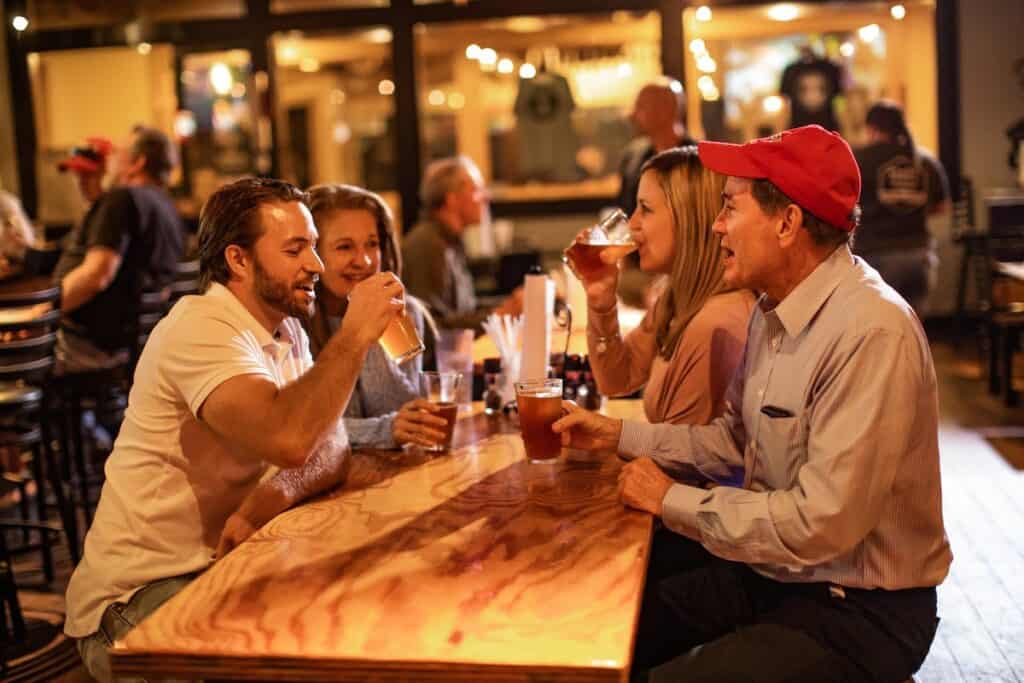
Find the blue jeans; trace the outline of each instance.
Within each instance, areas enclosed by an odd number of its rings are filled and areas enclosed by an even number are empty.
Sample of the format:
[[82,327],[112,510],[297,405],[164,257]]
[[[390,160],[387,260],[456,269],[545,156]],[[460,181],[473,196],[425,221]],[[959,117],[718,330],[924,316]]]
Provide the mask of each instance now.
[[147,617],[171,597],[179,592],[194,579],[196,575],[191,574],[158,581],[145,586],[135,593],[127,603],[113,603],[106,608],[96,633],[78,640],[77,646],[85,667],[93,678],[100,683],[116,681],[120,683],[134,683],[148,680],[137,678],[115,678],[112,673],[108,650],[116,640],[123,638],[128,632]]

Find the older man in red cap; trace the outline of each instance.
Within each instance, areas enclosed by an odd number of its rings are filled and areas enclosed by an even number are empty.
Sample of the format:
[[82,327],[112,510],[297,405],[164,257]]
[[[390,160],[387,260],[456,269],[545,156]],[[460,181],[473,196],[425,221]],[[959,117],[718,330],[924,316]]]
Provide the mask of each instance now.
[[[700,143],[699,153],[706,167],[729,176],[714,231],[721,237],[727,285],[763,292],[750,322],[744,359],[729,391],[726,414],[708,426],[649,425],[612,420],[574,408],[554,426],[569,446],[591,449],[616,449],[632,461],[619,476],[623,503],[659,516],[668,530],[656,535],[634,655],[634,679],[657,681],[902,681],[916,671],[927,653],[937,627],[936,587],[946,577],[952,557],[943,526],[937,436],[937,385],[927,339],[910,306],[865,263],[848,247],[859,219],[860,173],[849,147],[837,134],[811,125],[745,144]],[[708,489],[680,484],[665,472],[694,471],[722,485]]]

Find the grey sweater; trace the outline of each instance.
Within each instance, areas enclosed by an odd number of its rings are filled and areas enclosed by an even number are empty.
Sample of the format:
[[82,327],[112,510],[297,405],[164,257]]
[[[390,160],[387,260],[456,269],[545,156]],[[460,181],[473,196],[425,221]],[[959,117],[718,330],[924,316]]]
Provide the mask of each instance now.
[[[392,362],[379,344],[373,344],[369,350],[344,415],[344,423],[351,446],[389,449],[398,447],[393,438],[392,429],[394,420],[400,407],[406,403],[420,396],[419,377],[422,366],[422,354],[400,366]],[[416,306],[407,306],[407,310],[422,339],[424,331],[423,316]],[[332,333],[340,326],[341,318],[330,318],[329,322]]]

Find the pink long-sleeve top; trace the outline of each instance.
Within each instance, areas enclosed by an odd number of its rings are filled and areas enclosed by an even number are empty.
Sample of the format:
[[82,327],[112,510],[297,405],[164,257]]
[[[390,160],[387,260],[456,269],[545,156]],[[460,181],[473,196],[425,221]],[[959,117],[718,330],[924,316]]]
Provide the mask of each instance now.
[[754,294],[748,290],[737,290],[712,296],[690,322],[682,334],[670,359],[665,361],[658,353],[652,313],[648,313],[639,326],[623,337],[620,332],[617,307],[606,312],[588,311],[588,343],[591,366],[601,393],[610,396],[629,395],[644,386],[643,398],[646,417],[650,423],[705,424],[723,413],[726,390],[741,359],[747,335],[747,327],[755,302]]

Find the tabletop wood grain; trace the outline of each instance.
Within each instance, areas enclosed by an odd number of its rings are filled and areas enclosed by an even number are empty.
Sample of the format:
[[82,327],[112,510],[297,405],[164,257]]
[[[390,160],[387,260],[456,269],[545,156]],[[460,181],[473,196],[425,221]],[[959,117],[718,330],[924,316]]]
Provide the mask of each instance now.
[[[476,414],[461,419],[456,429],[456,451],[433,458],[417,452],[356,452],[346,483],[332,494],[284,513],[218,563],[119,642],[113,650],[114,670],[122,675],[166,676],[244,680],[503,681],[626,681],[649,547],[651,516],[626,509],[617,501],[616,478],[622,463],[613,455],[566,454],[553,464],[528,464],[517,430],[509,421]],[[609,412],[636,418],[640,402],[611,402]]]

